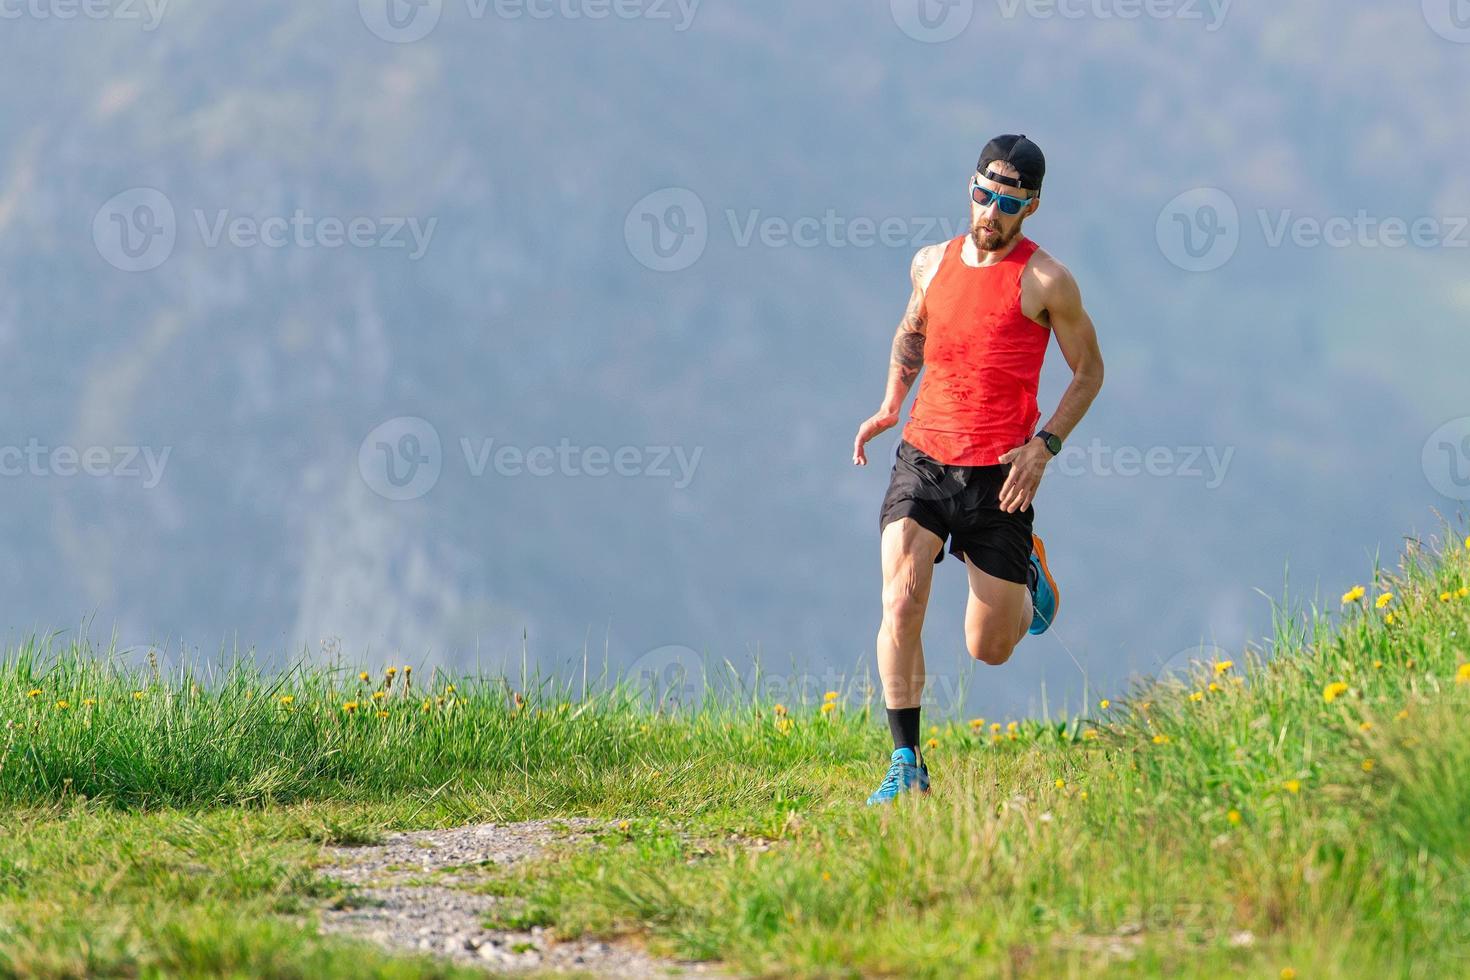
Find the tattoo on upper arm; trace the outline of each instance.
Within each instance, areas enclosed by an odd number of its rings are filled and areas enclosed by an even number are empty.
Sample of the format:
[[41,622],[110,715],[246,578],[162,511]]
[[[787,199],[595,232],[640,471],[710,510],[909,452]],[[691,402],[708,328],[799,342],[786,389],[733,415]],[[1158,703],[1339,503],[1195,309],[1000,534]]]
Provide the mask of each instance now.
[[927,322],[924,301],[924,281],[927,275],[930,261],[929,249],[920,250],[916,257],[911,270],[914,288],[908,307],[895,335],[892,353],[892,362],[899,370],[899,376],[903,382],[911,386],[923,367]]

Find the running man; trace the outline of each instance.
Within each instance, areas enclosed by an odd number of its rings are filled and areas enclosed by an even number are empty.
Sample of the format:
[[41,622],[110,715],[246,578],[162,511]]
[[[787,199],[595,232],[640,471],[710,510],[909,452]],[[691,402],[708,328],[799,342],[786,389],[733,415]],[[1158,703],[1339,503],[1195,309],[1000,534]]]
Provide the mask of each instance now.
[[[1041,541],[1033,532],[1033,500],[1048,464],[1087,411],[1102,386],[1104,367],[1093,324],[1084,309],[1077,284],[1063,265],[1021,233],[1023,224],[1038,208],[1046,161],[1039,147],[1023,135],[1002,135],[986,144],[970,183],[972,225],[970,235],[920,249],[911,264],[912,297],[896,332],[883,406],[857,430],[853,462],[867,465],[866,443],[897,424],[904,401],[922,368],[927,370],[902,437],[880,517],[884,609],[876,651],[894,747],[888,772],[868,804],[887,803],[906,791],[928,792],[930,778],[920,750],[920,705],[926,677],[921,635],[935,565],[944,559],[944,546],[966,565],[970,591],[965,618],[966,644],[973,658],[991,666],[1005,664],[1023,635],[1043,633],[1054,621],[1060,600]],[[1053,334],[1073,374],[1057,409],[1041,429],[1037,393],[1044,355]]]

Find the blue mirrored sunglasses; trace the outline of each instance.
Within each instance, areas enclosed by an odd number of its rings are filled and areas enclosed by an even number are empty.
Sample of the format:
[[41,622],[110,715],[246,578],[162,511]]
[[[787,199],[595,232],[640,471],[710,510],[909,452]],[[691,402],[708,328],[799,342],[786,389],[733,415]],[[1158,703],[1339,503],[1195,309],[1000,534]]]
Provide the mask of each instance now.
[[983,208],[988,208],[992,202],[998,202],[1000,211],[1007,215],[1016,215],[1031,202],[1032,198],[1019,198],[996,192],[984,187],[976,181],[972,183],[972,200]]

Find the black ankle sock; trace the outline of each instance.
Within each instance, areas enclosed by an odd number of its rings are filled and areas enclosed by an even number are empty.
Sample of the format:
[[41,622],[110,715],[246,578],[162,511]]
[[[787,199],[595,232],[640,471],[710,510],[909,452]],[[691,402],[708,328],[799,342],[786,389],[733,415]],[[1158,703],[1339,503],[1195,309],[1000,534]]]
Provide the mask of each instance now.
[[910,748],[914,750],[917,758],[920,742],[920,706],[911,708],[887,709],[887,717],[895,748]]

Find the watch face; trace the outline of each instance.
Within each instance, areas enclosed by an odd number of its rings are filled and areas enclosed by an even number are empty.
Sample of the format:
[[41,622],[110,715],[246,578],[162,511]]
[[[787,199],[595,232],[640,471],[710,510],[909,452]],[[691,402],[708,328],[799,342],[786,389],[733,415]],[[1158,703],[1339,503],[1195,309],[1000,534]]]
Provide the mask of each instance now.
[[1059,437],[1053,434],[1047,434],[1045,437],[1045,443],[1048,449],[1054,456],[1059,454],[1062,448],[1062,443]]

